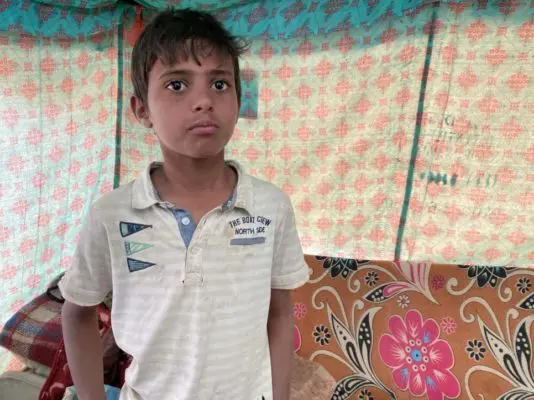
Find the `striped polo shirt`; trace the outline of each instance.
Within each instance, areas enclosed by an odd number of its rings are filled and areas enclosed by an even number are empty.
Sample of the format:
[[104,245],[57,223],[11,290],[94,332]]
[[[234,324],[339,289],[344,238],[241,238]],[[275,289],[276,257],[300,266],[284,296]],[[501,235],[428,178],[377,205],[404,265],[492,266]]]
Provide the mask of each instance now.
[[238,181],[232,199],[209,212],[195,226],[188,212],[159,199],[151,180],[151,172],[158,164],[150,164],[139,178],[102,197],[92,208],[89,219],[83,228],[73,264],[66,272],[59,286],[65,299],[78,305],[87,306],[99,304],[109,292],[113,293],[112,326],[118,346],[133,357],[121,393],[121,399],[218,400],[238,399],[251,400],[272,399],[272,384],[267,325],[271,289],[293,289],[304,284],[309,276],[296,229],[293,210],[289,198],[275,186],[246,174],[237,162],[228,162],[238,173]]

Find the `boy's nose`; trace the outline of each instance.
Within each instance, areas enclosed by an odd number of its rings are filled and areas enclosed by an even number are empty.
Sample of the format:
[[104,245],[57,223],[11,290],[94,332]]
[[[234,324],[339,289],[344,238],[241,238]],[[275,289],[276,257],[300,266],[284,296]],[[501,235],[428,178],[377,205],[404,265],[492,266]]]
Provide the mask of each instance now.
[[212,111],[213,109],[213,102],[211,98],[208,93],[201,93],[195,100],[193,104],[193,112]]

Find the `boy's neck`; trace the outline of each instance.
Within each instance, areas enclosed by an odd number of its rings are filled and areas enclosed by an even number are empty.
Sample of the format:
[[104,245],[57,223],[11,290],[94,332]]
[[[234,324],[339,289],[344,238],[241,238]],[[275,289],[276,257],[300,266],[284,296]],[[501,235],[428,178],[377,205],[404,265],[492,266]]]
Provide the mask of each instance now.
[[224,153],[215,157],[203,159],[195,159],[187,157],[172,157],[172,161],[164,159],[163,166],[161,172],[163,180],[170,191],[177,193],[188,194],[199,193],[212,190],[226,186],[232,180],[224,158]]

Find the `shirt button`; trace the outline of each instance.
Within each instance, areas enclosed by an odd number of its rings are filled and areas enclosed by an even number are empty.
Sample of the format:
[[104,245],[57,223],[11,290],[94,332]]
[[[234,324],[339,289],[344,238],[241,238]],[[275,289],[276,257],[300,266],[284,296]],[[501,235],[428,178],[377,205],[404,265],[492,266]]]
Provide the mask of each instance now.
[[181,223],[185,226],[189,225],[191,221],[189,217],[184,217],[181,219]]

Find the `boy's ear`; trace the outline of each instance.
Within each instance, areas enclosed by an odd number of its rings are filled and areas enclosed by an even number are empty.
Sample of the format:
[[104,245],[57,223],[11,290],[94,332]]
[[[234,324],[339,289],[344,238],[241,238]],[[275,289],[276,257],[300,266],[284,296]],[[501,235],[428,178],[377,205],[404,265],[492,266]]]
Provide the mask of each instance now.
[[153,124],[150,120],[150,116],[147,108],[140,99],[135,96],[131,96],[130,102],[131,108],[135,116],[140,123],[147,128],[151,128]]

